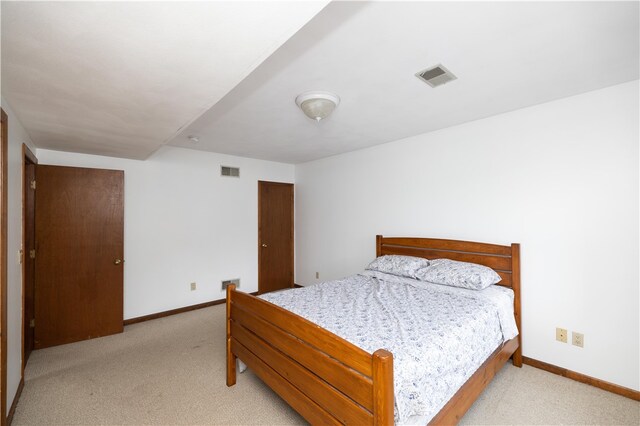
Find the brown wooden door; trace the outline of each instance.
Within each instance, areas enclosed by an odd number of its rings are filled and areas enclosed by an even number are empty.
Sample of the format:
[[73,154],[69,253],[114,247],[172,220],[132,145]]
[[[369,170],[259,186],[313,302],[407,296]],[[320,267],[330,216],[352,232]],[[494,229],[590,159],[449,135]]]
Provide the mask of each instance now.
[[0,107],[0,122],[1,126],[0,135],[0,211],[1,215],[0,222],[0,425],[5,426],[7,419],[6,405],[7,399],[7,291],[8,241],[7,237],[8,231],[8,131],[8,117],[4,110]]
[[259,293],[263,293],[281,289],[293,287],[294,273],[294,184],[259,181],[258,199],[259,261]]
[[24,283],[23,292],[23,354],[22,367],[25,367],[34,345],[35,336],[34,332],[35,310],[35,250],[36,246],[35,231],[35,191],[33,184],[36,178],[36,167],[35,158],[25,145],[23,148],[24,154],[23,209],[23,226],[24,230],[23,241],[24,256],[23,265],[23,279]]
[[36,170],[36,281],[35,304],[35,348],[41,348],[118,333],[123,331],[123,283],[124,171],[37,165]]

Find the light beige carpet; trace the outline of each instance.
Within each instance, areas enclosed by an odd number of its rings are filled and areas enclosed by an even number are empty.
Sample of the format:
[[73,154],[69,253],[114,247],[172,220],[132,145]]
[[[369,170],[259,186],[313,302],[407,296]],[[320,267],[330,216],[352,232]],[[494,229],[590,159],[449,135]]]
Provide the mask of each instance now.
[[[159,425],[190,424],[280,425],[305,423],[303,419],[250,372],[239,374],[237,385],[228,389],[225,384],[225,324],[224,305],[209,308],[126,327],[123,334],[36,351],[32,353],[25,374],[25,386],[14,417],[14,425],[34,425],[155,424]],[[526,366],[520,370],[508,364],[500,373],[463,419],[462,424],[617,424],[640,425],[640,403],[579,383]]]

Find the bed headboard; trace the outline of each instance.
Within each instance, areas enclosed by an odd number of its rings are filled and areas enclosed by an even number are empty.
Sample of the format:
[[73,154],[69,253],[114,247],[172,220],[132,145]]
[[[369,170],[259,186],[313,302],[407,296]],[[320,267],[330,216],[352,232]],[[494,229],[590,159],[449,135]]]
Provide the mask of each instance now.
[[376,256],[396,254],[427,258],[427,259],[446,258],[453,260],[476,263],[492,268],[503,278],[498,284],[510,288],[514,291],[514,306],[516,321],[519,330],[521,331],[520,294],[520,245],[515,243],[509,246],[454,240],[406,237],[385,237],[376,235]]
[[519,287],[520,280],[519,249],[519,244],[512,244],[508,246],[474,242],[440,239],[404,237],[385,237],[376,235],[376,256],[389,255],[406,255],[430,259],[441,258],[480,264],[492,268],[501,276],[502,280],[498,284],[510,288]]

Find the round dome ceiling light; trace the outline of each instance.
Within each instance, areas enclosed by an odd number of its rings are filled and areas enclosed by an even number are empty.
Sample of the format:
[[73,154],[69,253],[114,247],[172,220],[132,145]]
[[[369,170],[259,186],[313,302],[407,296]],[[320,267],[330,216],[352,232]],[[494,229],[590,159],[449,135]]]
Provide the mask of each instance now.
[[318,122],[329,116],[340,102],[340,98],[336,95],[332,93],[320,91],[309,91],[301,94],[297,96],[295,101],[296,103],[308,117]]

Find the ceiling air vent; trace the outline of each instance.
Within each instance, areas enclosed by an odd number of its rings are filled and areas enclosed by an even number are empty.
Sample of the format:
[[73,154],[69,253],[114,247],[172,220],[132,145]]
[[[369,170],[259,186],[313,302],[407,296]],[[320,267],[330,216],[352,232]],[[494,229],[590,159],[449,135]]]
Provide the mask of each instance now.
[[221,176],[234,177],[239,177],[240,175],[240,169],[236,167],[222,166],[221,167]]
[[421,71],[416,74],[417,77],[432,87],[436,87],[447,83],[457,78],[456,76],[443,66],[439,64],[435,66]]

